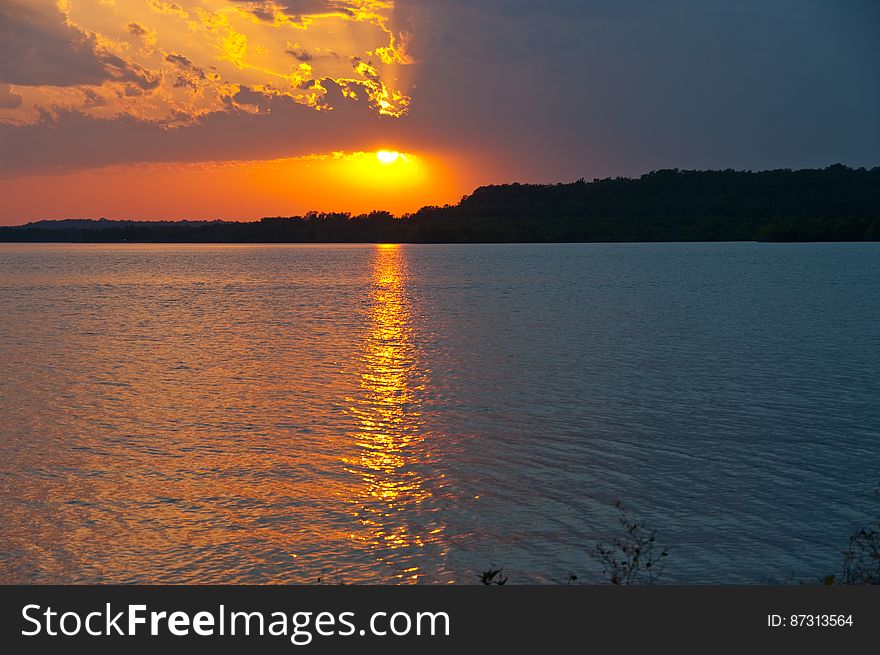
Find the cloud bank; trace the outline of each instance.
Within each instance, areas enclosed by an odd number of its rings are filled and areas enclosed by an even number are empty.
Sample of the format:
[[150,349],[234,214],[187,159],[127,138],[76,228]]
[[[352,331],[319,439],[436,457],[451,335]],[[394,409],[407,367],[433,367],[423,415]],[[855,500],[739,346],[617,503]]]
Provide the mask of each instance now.
[[171,127],[195,123],[210,113],[234,111],[255,114],[268,111],[272,99],[279,97],[315,111],[331,111],[344,102],[362,103],[379,115],[402,117],[411,103],[402,78],[403,65],[409,63],[405,34],[394,30],[394,2],[374,0],[79,0],[3,0],[0,10],[0,122],[24,126],[48,122],[65,113],[75,112],[97,119],[130,117]]

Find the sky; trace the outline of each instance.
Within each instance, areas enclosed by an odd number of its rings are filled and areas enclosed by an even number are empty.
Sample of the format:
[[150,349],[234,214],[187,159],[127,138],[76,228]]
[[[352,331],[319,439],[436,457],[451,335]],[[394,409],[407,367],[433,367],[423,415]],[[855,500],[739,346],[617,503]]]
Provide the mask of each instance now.
[[320,211],[413,211],[424,205],[453,203],[479,185],[519,181],[548,183],[622,175],[635,176],[660,168],[723,168],[752,169],[880,165],[880,3],[873,0],[616,0],[0,0],[0,224],[67,218],[160,219],[246,219]]

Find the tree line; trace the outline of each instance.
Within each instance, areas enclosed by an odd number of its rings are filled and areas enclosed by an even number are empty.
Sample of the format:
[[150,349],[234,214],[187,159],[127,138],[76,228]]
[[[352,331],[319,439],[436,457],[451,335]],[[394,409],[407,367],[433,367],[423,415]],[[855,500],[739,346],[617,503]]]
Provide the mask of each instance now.
[[852,168],[838,164],[821,169],[782,169],[758,172],[730,170],[708,171],[670,169],[655,171],[636,178],[617,177],[546,185],[516,183],[480,187],[454,205],[424,207],[418,211],[398,217],[382,210],[358,215],[340,212],[311,212],[300,216],[264,218],[258,222],[206,221],[156,222],[92,220],[39,221],[20,226],[0,228],[0,241],[131,242],[251,242],[282,243],[319,242],[416,243],[527,242],[743,241],[880,241],[880,168]]

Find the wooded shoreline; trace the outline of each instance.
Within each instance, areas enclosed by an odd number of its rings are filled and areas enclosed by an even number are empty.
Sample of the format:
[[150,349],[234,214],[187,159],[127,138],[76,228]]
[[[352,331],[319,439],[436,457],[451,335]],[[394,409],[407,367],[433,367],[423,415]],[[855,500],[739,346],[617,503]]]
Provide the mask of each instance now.
[[854,169],[838,164],[821,169],[777,170],[760,172],[660,170],[635,178],[610,178],[551,185],[513,184],[481,187],[454,205],[424,207],[413,213],[398,217],[382,210],[358,215],[342,212],[311,212],[301,216],[268,217],[256,222],[214,221],[61,220],[32,222],[22,226],[0,227],[0,242],[297,243],[457,243],[744,241],[806,242],[811,241],[880,241],[880,167]]

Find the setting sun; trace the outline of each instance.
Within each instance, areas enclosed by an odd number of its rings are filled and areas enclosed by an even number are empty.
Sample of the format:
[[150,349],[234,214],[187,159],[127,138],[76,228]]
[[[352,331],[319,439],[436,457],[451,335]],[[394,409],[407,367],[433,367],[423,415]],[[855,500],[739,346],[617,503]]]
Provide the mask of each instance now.
[[379,161],[384,164],[392,164],[396,162],[402,156],[400,152],[395,151],[381,150],[376,153],[376,156]]
[[427,204],[441,205],[452,201],[462,193],[450,166],[441,157],[398,151],[358,151],[327,153],[267,160],[121,165],[76,171],[59,171],[49,178],[53,194],[45,194],[47,176],[21,176],[0,181],[0,199],[16,198],[27,206],[25,217],[33,214],[59,219],[74,215],[104,216],[110,219],[137,218],[167,220],[182,216],[192,219],[215,219],[255,220],[265,216],[287,216],[310,211],[340,211],[340,194],[345,200],[343,210],[358,213],[380,208],[398,214],[413,212]]

